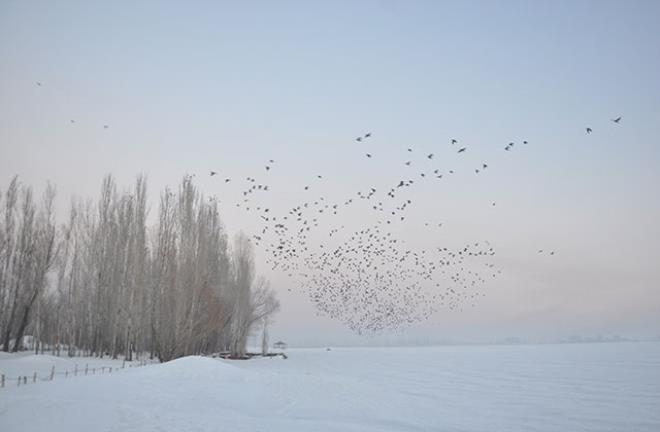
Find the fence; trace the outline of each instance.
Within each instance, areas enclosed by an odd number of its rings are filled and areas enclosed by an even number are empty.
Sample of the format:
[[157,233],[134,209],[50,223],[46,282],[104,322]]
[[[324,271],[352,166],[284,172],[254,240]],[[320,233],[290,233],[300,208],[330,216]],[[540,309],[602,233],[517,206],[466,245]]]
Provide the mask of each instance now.
[[66,369],[57,373],[54,366],[52,366],[50,372],[44,376],[39,376],[36,371],[29,375],[20,375],[14,378],[6,376],[5,374],[0,374],[0,388],[4,388],[16,382],[16,386],[38,383],[37,382],[53,381],[57,375],[65,378],[101,374],[110,374],[124,369],[128,366],[130,368],[143,366],[159,362],[156,360],[149,361],[145,360],[140,360],[136,362],[127,362],[123,359],[121,367],[117,366],[95,366],[91,367],[86,363],[84,369],[80,368],[75,364],[73,370]]

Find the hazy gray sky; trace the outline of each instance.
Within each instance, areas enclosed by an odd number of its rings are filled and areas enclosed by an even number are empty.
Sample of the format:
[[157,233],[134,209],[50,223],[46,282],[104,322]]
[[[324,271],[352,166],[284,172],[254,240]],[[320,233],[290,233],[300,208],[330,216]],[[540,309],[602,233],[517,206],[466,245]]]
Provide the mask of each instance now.
[[[655,1],[359,2],[72,2],[0,1],[0,184],[3,190],[13,174],[40,189],[48,179],[57,185],[60,205],[65,208],[70,196],[96,197],[103,174],[112,173],[127,186],[139,172],[148,174],[153,213],[158,190],[177,183],[185,173],[197,173],[197,183],[206,195],[217,195],[225,205],[224,220],[230,232],[257,230],[260,220],[232,207],[242,191],[238,179],[253,176],[272,186],[266,204],[281,213],[311,195],[339,202],[371,187],[387,189],[395,178],[416,178],[421,168],[457,171],[447,182],[419,182],[407,222],[392,229],[415,248],[487,240],[495,247],[502,275],[485,288],[487,295],[469,312],[440,311],[428,322],[399,337],[486,338],[513,334],[546,337],[576,333],[660,334],[660,41],[660,3]],[[272,337],[294,340],[343,340],[349,332],[326,318],[317,317],[305,296],[294,289],[298,281],[258,265],[279,292],[282,306]],[[356,210],[331,223],[359,228],[374,222],[375,216]],[[469,150],[459,158],[448,141],[457,138]],[[369,131],[374,135],[368,144],[356,144],[354,137]],[[490,166],[486,175],[474,175],[473,168],[485,161]],[[530,141],[507,153],[503,149],[508,142]],[[553,257],[536,254],[538,249],[557,251]],[[267,175],[263,167],[269,159],[277,160]],[[425,221],[444,223],[430,232]],[[422,155],[436,153],[433,164]],[[218,177],[208,178],[211,169],[221,172]],[[220,178],[237,179],[227,186]],[[622,115],[619,126],[609,120]],[[411,169],[402,163],[414,159]]]

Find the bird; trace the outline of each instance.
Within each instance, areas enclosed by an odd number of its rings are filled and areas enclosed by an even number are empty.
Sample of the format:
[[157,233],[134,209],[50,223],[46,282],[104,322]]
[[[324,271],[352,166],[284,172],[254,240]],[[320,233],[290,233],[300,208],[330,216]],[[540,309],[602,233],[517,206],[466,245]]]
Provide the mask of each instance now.
[[409,151],[407,152],[412,152],[412,149],[410,148],[406,149]]
[[42,83],[40,82],[36,82],[37,87],[38,86],[42,86]]
[[321,175],[317,175],[317,178],[321,179],[323,177]]
[[453,145],[459,142],[455,139],[451,139],[451,144]]
[[463,147],[459,149],[457,153],[461,153],[466,151],[466,147]]
[[370,133],[366,133],[364,136],[364,138],[368,138],[371,137],[371,133],[369,132]]
[[214,171],[210,171],[210,175],[211,177],[216,175],[218,173]]
[[109,125],[104,125],[104,127],[103,125],[104,129],[108,129],[109,127]]
[[616,118],[611,120],[613,122],[617,124],[619,124],[622,118],[621,116],[620,116]]
[[527,142],[529,141],[523,140],[523,144],[525,144],[525,145],[529,143]]
[[76,123],[75,122],[75,120],[71,119],[70,122],[72,124]]
[[405,162],[405,165],[410,166],[411,162],[412,161],[409,161]]
[[230,182],[230,178],[226,178],[225,180],[225,184],[226,183]]
[[269,171],[270,170],[270,166],[265,166],[266,171]]
[[365,155],[369,158],[373,157],[372,156],[372,155],[368,153]]
[[361,142],[362,141],[362,137],[357,137],[356,140],[357,142]]
[[588,134],[592,133],[592,129],[589,127],[586,128],[586,133]]
[[429,159],[432,159],[434,155],[432,152],[431,154],[427,155],[428,160]]
[[484,163],[482,165],[483,170],[484,169],[488,168],[488,165]]
[[492,206],[495,206],[496,204],[496,202],[492,202]]

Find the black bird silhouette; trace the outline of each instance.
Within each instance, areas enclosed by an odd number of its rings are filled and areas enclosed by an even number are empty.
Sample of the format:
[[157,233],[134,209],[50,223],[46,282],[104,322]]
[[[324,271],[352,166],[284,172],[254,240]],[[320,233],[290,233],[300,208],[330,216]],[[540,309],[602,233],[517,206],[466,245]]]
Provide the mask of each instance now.
[[210,171],[210,175],[211,177],[216,175],[218,173],[214,171]]
[[366,133],[364,136],[364,138],[368,138],[371,137],[371,133],[369,132],[370,133]]
[[611,120],[613,122],[619,124],[620,120],[621,122],[622,117],[620,116],[616,118]]
[[410,166],[411,162],[412,161],[409,161],[405,162],[405,165]]
[[230,178],[226,178],[225,180],[225,184],[226,183],[230,182]]
[[466,151],[466,147],[461,147],[463,148],[459,149],[457,153],[461,153]]
[[373,157],[372,156],[372,155],[368,153],[365,155],[369,158]]
[[356,141],[361,142],[362,141],[362,137],[358,137],[357,136]]
[[270,170],[270,166],[265,166],[265,168],[268,172]]
[[523,143],[523,144],[527,145],[525,144],[528,144],[528,141],[524,140]]
[[432,159],[434,155],[432,152],[431,154],[427,155],[428,160],[429,159]]
[[409,151],[407,152],[412,152],[412,149],[410,148],[406,149]]
[[109,127],[109,125],[104,125],[104,127],[103,125],[104,129],[108,129]]
[[42,86],[42,83],[40,82],[36,82],[37,87],[38,86]]
[[455,139],[451,139],[451,144],[453,145],[459,142]]
[[589,127],[586,128],[586,133],[588,134],[592,133],[592,129]]
[[484,169],[488,168],[488,165],[484,163],[482,165],[483,170]]

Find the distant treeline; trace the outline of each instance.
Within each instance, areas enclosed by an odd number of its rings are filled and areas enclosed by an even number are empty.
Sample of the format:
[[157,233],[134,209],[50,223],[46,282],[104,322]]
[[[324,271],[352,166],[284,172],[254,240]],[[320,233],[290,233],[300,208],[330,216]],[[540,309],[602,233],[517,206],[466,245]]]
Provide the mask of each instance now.
[[215,199],[205,199],[188,177],[183,179],[177,191],[167,189],[161,192],[156,225],[147,227],[147,189],[144,177],[138,177],[132,189],[120,192],[110,175],[103,180],[97,203],[73,199],[66,221],[61,225],[56,222],[54,212],[55,188],[49,185],[39,200],[35,199],[31,188],[20,184],[16,177],[5,191],[0,191],[0,347],[3,351],[19,351],[24,335],[33,335],[36,343],[59,347],[73,356],[78,349],[94,355],[125,356],[130,359],[133,352],[149,352],[163,361],[186,355],[224,351],[236,356],[244,356],[249,333],[260,329],[266,338],[269,321],[280,305],[265,279],[256,277],[252,244],[245,235],[239,234],[230,242],[222,224]]

